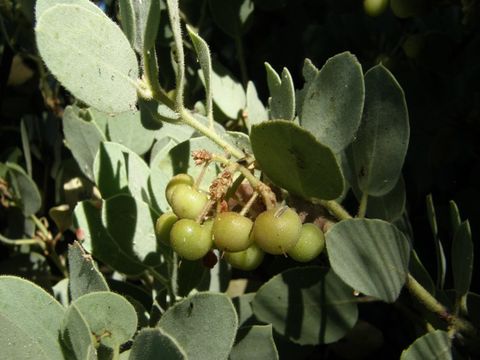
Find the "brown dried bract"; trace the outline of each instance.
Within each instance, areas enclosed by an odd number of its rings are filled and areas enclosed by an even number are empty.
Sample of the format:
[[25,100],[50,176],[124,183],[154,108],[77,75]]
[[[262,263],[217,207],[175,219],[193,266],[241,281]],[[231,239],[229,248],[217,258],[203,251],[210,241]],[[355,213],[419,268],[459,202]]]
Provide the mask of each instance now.
[[209,152],[207,150],[201,149],[203,150],[196,150],[192,151],[192,157],[196,165],[200,165],[208,163],[212,161],[213,155]]
[[233,177],[231,171],[225,170],[214,180],[210,186],[209,191],[211,200],[216,201],[221,200],[225,195],[233,182]]

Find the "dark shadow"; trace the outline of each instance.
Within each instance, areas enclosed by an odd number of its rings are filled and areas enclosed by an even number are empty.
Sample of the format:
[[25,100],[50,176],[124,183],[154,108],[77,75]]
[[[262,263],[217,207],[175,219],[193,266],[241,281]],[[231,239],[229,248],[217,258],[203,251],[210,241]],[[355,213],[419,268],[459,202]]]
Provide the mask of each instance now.
[[98,186],[102,194],[102,198],[106,199],[119,193],[125,191],[125,189],[121,188],[120,181],[120,163],[116,163],[116,169],[114,169],[107,152],[103,143],[99,147],[99,171]]
[[190,156],[190,141],[186,141],[181,143],[173,148],[169,153],[172,162],[173,170],[173,174],[186,173],[188,169],[189,160]]
[[157,112],[158,102],[154,100],[147,100],[140,98],[138,104],[140,112],[140,116],[141,122],[144,128],[151,130],[159,130],[162,126],[162,122],[157,120],[155,115]]
[[286,336],[293,339],[298,339],[301,337],[302,323],[305,311],[304,306],[304,300],[302,290],[310,288],[318,283],[319,279],[315,277],[308,277],[298,278],[298,272],[294,271],[288,271],[282,274],[282,279],[288,287],[288,302],[287,313],[285,321],[286,325],[285,332]]

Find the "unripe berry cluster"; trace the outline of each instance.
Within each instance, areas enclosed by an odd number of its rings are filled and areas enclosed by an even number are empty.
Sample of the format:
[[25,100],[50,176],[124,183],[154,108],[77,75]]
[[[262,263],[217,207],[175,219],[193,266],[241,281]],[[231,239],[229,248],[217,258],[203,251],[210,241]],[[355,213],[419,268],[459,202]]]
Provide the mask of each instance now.
[[292,209],[286,206],[272,208],[262,212],[253,220],[243,214],[232,211],[219,211],[207,217],[211,206],[208,195],[195,187],[193,178],[186,174],[178,174],[171,179],[166,188],[166,198],[173,211],[162,214],[158,219],[156,225],[156,231],[159,239],[169,244],[180,257],[189,260],[197,260],[202,258],[213,249],[217,249],[221,251],[224,257],[233,267],[243,270],[253,270],[261,264],[265,253],[276,255],[287,255],[298,262],[308,262],[317,257],[322,251],[325,245],[324,233],[317,226],[311,223],[303,224],[298,214]]

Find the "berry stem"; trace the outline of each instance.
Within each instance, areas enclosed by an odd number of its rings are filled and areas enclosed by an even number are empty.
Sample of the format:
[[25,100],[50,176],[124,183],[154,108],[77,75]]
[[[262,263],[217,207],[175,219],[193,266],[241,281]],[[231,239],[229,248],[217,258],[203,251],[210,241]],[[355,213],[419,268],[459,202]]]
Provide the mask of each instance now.
[[213,155],[213,160],[222,163],[226,165],[235,164],[236,170],[240,172],[250,183],[253,188],[258,192],[259,192],[262,197],[267,210],[275,207],[277,202],[276,201],[276,197],[270,187],[265,184],[253,175],[251,171],[242,165],[233,162],[224,157],[217,155]]
[[243,216],[247,216],[246,215],[257,198],[258,198],[259,194],[256,190],[242,209],[239,214]]

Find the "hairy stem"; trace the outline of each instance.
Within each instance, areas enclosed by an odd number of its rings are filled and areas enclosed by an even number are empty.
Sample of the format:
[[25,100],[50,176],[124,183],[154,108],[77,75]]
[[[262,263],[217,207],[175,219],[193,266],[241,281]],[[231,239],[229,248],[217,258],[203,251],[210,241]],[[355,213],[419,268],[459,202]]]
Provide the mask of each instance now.
[[339,203],[334,200],[311,199],[312,203],[321,205],[327,209],[339,220],[351,219],[352,217]]
[[221,147],[229,154],[239,159],[245,157],[244,153],[226,141],[214,131],[201,123],[196,119],[193,116],[189,111],[185,109],[181,109],[179,113],[181,117],[181,121],[185,124],[193,128],[202,134],[210,139]]
[[457,331],[461,331],[473,336],[476,335],[476,331],[472,324],[467,321],[449,313],[448,309],[436,299],[409,273],[407,276],[406,286],[410,293],[430,311],[436,314],[447,322],[451,327]]

